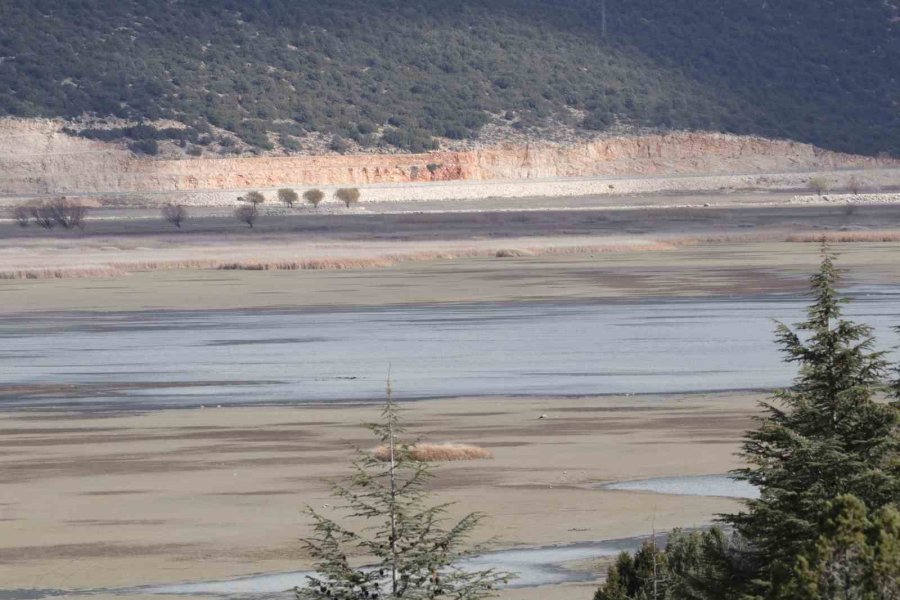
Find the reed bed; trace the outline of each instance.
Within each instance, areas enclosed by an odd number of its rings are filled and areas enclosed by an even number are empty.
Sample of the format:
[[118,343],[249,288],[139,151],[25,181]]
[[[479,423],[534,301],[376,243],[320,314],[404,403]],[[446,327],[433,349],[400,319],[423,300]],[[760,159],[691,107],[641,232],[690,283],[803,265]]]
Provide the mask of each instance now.
[[789,235],[786,241],[791,242],[820,242],[824,241],[830,243],[859,243],[900,242],[900,231],[830,231],[826,232],[814,232],[800,233]]
[[113,262],[94,266],[0,270],[0,280],[22,280],[118,277],[132,272],[195,269],[243,271],[285,271],[387,268],[403,263],[472,258],[492,258],[509,259],[529,257],[638,252],[664,252],[684,247],[707,244],[776,242],[799,243],[821,242],[836,243],[879,243],[900,242],[900,230],[872,230],[868,231],[831,231],[728,233],[696,236],[684,236],[661,239],[637,239],[631,242],[614,241],[589,245],[545,245],[499,248],[484,247],[462,248],[444,251],[423,251],[366,257],[268,258],[255,258],[224,260],[216,259],[186,259],[162,261]]
[[0,271],[0,280],[39,280],[58,279],[81,278],[102,278],[122,276],[127,275],[127,271],[111,266],[101,267],[79,268],[80,267],[66,268],[20,269],[5,271]]
[[[432,444],[426,443],[419,443],[408,448],[409,454],[413,459],[425,462],[444,462],[487,459],[493,458],[493,454],[488,450],[474,445],[453,443]],[[387,446],[379,446],[372,450],[372,456],[378,460],[383,461],[390,461],[390,453]]]

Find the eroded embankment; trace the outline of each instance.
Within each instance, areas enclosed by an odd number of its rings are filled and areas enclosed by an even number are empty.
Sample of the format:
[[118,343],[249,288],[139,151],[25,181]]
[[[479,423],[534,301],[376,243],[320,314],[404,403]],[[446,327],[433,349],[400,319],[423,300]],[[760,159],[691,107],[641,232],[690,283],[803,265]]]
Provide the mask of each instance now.
[[59,121],[2,119],[0,123],[0,194],[17,195],[67,193],[133,193],[270,188],[286,185],[356,185],[499,180],[515,181],[580,177],[642,177],[666,175],[789,172],[900,167],[899,160],[848,155],[823,150],[807,144],[709,133],[680,133],[610,138],[569,145],[549,144],[506,145],[463,152],[436,152],[421,154],[381,154],[162,160],[139,158],[116,145],[75,138],[62,133]]

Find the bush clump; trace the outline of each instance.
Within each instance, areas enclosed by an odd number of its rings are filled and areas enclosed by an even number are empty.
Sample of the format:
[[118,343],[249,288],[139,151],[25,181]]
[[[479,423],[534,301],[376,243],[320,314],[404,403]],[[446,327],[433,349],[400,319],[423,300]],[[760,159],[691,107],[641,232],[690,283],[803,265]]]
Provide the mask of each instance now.
[[306,202],[310,204],[317,209],[319,204],[322,202],[325,196],[324,192],[319,189],[311,189],[304,192],[303,197]]
[[163,218],[168,222],[180,229],[183,222],[187,217],[188,213],[186,207],[180,204],[167,203],[162,209]]
[[358,203],[360,198],[360,192],[358,188],[341,188],[336,190],[334,196],[348,208]]
[[[408,448],[409,455],[416,460],[427,462],[442,462],[484,459],[493,458],[493,454],[488,450],[474,445],[449,443],[440,444],[416,443]],[[389,448],[385,446],[378,446],[372,452],[373,457],[381,461],[388,461],[390,457]]]
[[292,189],[287,188],[283,188],[278,190],[277,195],[278,195],[278,199],[288,207],[293,208],[294,204],[298,199],[298,195],[296,191]]
[[252,229],[259,215],[259,211],[256,205],[251,203],[238,207],[235,211],[235,218],[239,221],[248,225]]

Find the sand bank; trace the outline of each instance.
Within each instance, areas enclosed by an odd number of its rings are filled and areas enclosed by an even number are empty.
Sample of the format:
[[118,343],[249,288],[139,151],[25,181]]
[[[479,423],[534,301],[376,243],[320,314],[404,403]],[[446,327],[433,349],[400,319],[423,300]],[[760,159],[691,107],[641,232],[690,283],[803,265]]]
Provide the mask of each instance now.
[[[814,270],[820,257],[817,243],[771,243],[721,243],[632,252],[561,254],[499,258],[434,259],[424,262],[403,262],[375,269],[280,271],[225,271],[200,269],[145,271],[119,277],[0,281],[1,312],[85,310],[90,311],[304,307],[354,307],[504,301],[620,299],[648,297],[742,295],[804,291],[808,275]],[[837,246],[847,285],[899,284],[900,280],[900,243],[856,243]],[[372,245],[358,244],[361,251]]]
[[[0,522],[0,580],[5,588],[104,588],[228,578],[253,573],[298,570],[311,566],[297,540],[309,525],[299,511],[306,503],[320,508],[331,502],[325,480],[346,474],[352,446],[370,447],[371,439],[359,423],[377,418],[377,407],[319,407],[299,408],[215,408],[122,415],[7,413],[2,416],[5,449],[2,455],[2,516]],[[629,537],[656,529],[707,524],[715,513],[735,509],[736,500],[599,489],[599,484],[624,479],[722,473],[739,465],[735,453],[741,432],[750,426],[758,394],[565,398],[478,398],[437,400],[407,405],[412,434],[433,441],[454,441],[481,445],[493,451],[494,459],[448,464],[440,468],[434,485],[440,500],[458,501],[454,515],[477,509],[490,515],[479,538],[497,537],[494,547],[528,546]],[[553,593],[555,598],[584,597],[584,591],[571,595]],[[527,591],[508,592],[506,597],[529,597]]]

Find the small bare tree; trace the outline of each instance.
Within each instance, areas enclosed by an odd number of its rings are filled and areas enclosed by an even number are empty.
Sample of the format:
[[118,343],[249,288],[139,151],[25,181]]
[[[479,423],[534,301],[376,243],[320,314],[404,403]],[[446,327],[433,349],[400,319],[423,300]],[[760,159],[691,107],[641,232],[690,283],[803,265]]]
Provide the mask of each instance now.
[[294,203],[298,201],[298,196],[297,192],[292,189],[287,188],[283,188],[278,190],[277,194],[280,201],[290,208],[293,208]]
[[863,187],[863,183],[860,178],[855,175],[850,177],[847,183],[847,187],[850,192],[855,195],[859,195]]
[[245,223],[252,229],[259,215],[259,212],[256,204],[248,204],[238,207],[235,211],[235,216],[240,222]]
[[165,220],[180,229],[183,222],[188,216],[188,211],[184,205],[169,203],[162,207],[162,215]]
[[52,199],[48,206],[54,220],[61,226],[66,229],[78,228],[83,230],[84,226],[84,220],[88,212],[88,208],[77,201],[68,199],[64,197]]
[[830,186],[828,181],[825,177],[819,176],[814,176],[809,179],[808,184],[809,189],[815,193],[820,196],[827,192]]
[[14,208],[12,212],[14,218],[17,224],[21,227],[27,227],[29,224],[29,220],[31,217],[31,212],[29,207],[23,205],[19,205]]
[[319,204],[321,203],[325,196],[324,192],[318,189],[312,189],[304,192],[303,197],[306,202],[310,204],[317,209]]
[[56,224],[53,214],[49,207],[44,203],[37,203],[28,207],[31,216],[34,220],[36,224],[45,229],[49,230],[53,228]]
[[261,204],[265,202],[265,196],[261,193],[257,191],[251,191],[244,196],[237,199],[243,201],[255,206]]
[[360,193],[359,188],[341,188],[335,191],[335,197],[346,205],[347,209],[351,207],[351,205],[359,203]]

